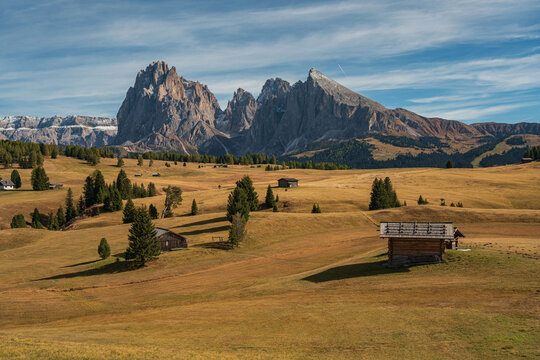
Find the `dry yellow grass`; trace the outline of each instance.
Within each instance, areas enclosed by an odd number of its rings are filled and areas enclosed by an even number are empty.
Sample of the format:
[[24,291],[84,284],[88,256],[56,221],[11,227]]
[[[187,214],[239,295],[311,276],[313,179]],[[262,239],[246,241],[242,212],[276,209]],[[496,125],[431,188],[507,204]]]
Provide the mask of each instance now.
[[[226,169],[200,168],[195,164],[166,167],[158,160],[152,168],[136,166],[135,160],[126,160],[126,170],[132,181],[181,186],[184,191],[184,204],[176,210],[176,217],[156,221],[156,225],[173,229],[189,238],[189,250],[167,253],[144,269],[126,271],[112,259],[99,260],[96,253],[100,237],[107,237],[113,254],[122,253],[127,245],[127,225],[121,224],[121,213],[105,214],[78,222],[71,231],[58,232],[30,229],[0,230],[0,358],[19,359],[111,359],[185,358],[202,359],[318,359],[401,358],[428,359],[536,357],[540,347],[538,289],[540,265],[540,165],[530,164],[482,169],[396,169],[335,171],[293,170],[265,172],[263,168],[234,166]],[[380,264],[385,258],[385,242],[378,239],[376,224],[382,220],[419,220],[453,221],[467,236],[463,243],[471,252],[449,252],[447,264],[386,271]],[[266,210],[253,213],[248,224],[249,240],[232,252],[214,247],[216,237],[226,237],[228,224],[224,218],[227,195],[243,174],[250,174],[262,200],[267,186],[283,175],[300,178],[299,189],[274,189],[282,201],[278,214]],[[14,213],[24,213],[27,218],[35,206],[43,213],[60,206],[67,190],[36,192],[26,191],[0,194],[0,223],[6,228]],[[63,158],[45,161],[50,180],[66,184],[80,194],[84,178],[95,169],[77,160]],[[401,200],[407,200],[408,207],[368,212],[369,188],[375,176],[390,176]],[[98,167],[111,182],[118,172],[114,160],[104,160]],[[439,207],[439,199],[464,202],[465,208]],[[195,197],[203,214],[185,217]],[[134,201],[162,206],[163,195]],[[420,193],[431,201],[429,206],[416,206]],[[323,214],[310,214],[314,202],[320,203]],[[23,181],[28,188],[29,171],[23,170]],[[1,169],[0,176],[8,178],[10,170]],[[163,174],[159,179],[150,176],[155,170]],[[140,171],[142,178],[132,177]]]

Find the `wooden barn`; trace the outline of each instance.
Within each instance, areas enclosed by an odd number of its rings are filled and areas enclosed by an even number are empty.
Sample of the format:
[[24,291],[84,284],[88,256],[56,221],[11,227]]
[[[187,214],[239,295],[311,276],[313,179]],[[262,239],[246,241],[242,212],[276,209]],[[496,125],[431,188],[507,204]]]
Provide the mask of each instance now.
[[452,223],[437,223],[381,222],[380,227],[380,238],[384,238],[388,239],[388,266],[407,266],[417,264],[436,263],[441,261],[446,248],[453,249],[457,249],[458,243],[458,237],[465,237],[456,227],[455,229]]
[[298,179],[292,178],[280,178],[282,179],[278,179],[278,186],[282,188],[285,188],[298,187]]
[[160,228],[156,228],[157,233],[157,237],[160,242],[162,252],[178,250],[187,248],[188,246],[186,238],[181,235],[166,229]]

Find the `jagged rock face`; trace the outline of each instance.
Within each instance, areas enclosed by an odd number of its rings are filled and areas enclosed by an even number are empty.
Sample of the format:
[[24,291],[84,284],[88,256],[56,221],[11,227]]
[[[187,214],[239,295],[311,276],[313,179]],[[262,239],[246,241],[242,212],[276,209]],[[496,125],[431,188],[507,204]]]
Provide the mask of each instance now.
[[241,132],[250,128],[256,112],[257,110],[257,103],[252,94],[240,88],[233,94],[233,99],[229,101],[224,113],[219,116],[215,123],[218,130],[231,135],[237,135]]
[[196,150],[198,146],[209,140],[219,132],[214,127],[214,120],[222,113],[215,96],[209,91],[208,87],[197,82],[190,81],[178,76],[174,67],[170,69],[166,63],[159,61],[151,64],[145,70],[138,73],[135,85],[128,90],[126,97],[117,114],[118,124],[118,133],[115,143],[133,149],[147,149],[158,150],[167,149],[188,152]]
[[79,145],[89,147],[95,146],[99,147],[111,144],[114,140],[117,132],[117,124],[116,119],[98,117],[76,116],[58,117],[60,116],[48,117],[8,116],[0,119],[0,139],[15,140],[30,142],[35,142],[50,143],[62,145]]

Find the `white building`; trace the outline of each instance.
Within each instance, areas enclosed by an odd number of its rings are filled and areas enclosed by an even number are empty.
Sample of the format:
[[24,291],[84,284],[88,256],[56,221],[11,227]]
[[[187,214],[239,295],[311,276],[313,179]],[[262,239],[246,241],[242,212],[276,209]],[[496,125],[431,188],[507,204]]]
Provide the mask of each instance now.
[[10,180],[0,180],[0,190],[14,190],[15,188],[15,184]]

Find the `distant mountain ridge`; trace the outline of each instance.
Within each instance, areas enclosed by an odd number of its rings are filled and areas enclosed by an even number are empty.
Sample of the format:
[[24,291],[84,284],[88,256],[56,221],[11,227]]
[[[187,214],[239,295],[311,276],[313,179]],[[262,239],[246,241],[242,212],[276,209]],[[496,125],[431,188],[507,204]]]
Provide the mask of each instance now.
[[[186,153],[196,152],[216,154],[233,153],[239,155],[255,152],[278,155],[292,154],[315,147],[321,143],[336,142],[369,136],[395,136],[416,139],[424,137],[434,137],[453,144],[466,143],[470,145],[485,138],[498,138],[518,134],[540,134],[540,123],[481,123],[469,125],[458,121],[424,117],[402,108],[390,109],[347,88],[315,69],[311,69],[305,81],[299,81],[292,85],[283,79],[275,78],[266,81],[257,99],[250,93],[242,89],[235,91],[225,110],[221,109],[214,95],[206,85],[183,78],[177,74],[175,67],[170,68],[164,61],[155,61],[137,74],[134,86],[129,88],[117,115],[117,120],[85,117],[49,118],[54,120],[34,120],[32,130],[22,130],[22,124],[15,130],[10,130],[16,120],[7,125],[0,124],[0,136],[30,141],[66,143],[100,146],[113,144],[131,151],[178,151]],[[68,127],[69,121],[80,128],[80,134]],[[116,137],[113,127],[117,123]],[[20,123],[31,122],[21,119]],[[67,125],[55,125],[59,122]]]

